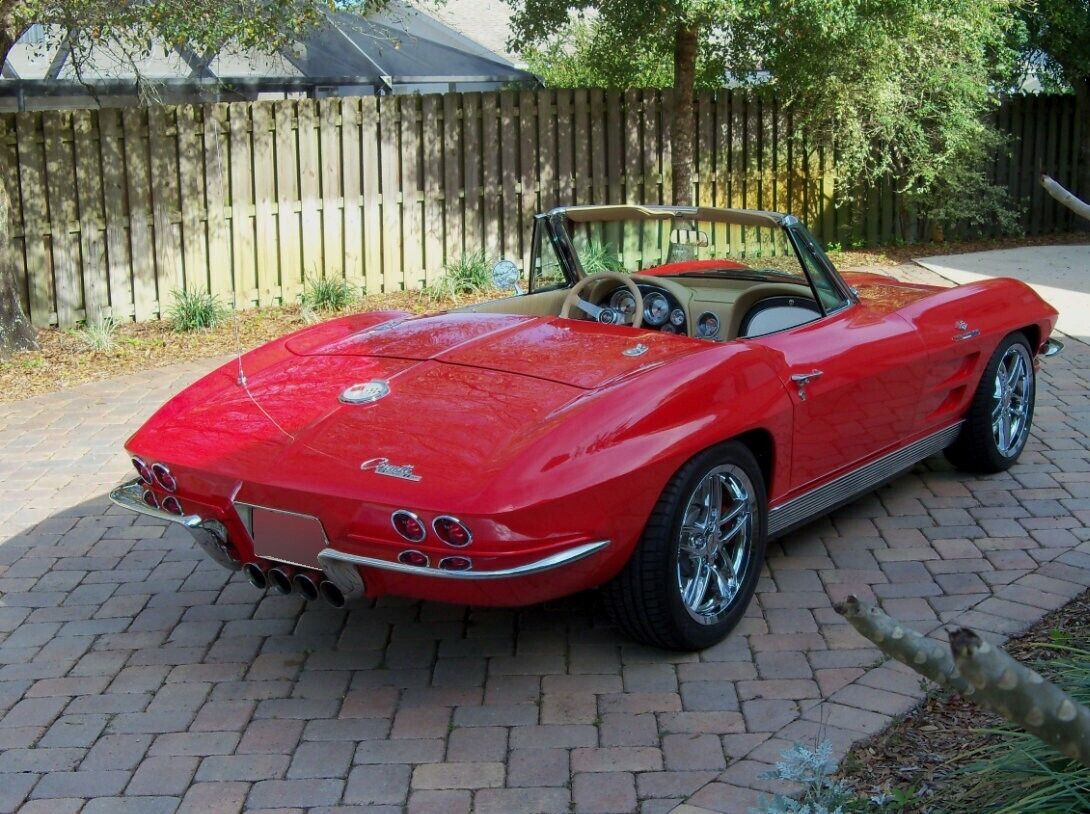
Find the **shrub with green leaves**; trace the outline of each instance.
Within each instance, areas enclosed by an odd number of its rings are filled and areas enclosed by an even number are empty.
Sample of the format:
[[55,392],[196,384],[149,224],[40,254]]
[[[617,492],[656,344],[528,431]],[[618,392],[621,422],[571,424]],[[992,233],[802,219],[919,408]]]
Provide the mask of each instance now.
[[303,307],[314,311],[342,311],[358,299],[359,289],[343,278],[335,277],[309,277],[305,280],[301,300]]
[[190,291],[177,289],[172,293],[173,303],[168,315],[175,331],[188,332],[212,328],[222,323],[227,318],[228,310],[215,295],[201,289]]
[[110,352],[116,347],[115,335],[117,326],[112,318],[105,318],[99,321],[90,323],[81,328],[78,334],[86,349],[90,352]]
[[477,294],[492,289],[491,265],[483,252],[474,252],[461,255],[457,260],[447,263],[444,267],[443,274],[424,288],[424,294],[433,301],[448,300],[458,301],[459,296]]

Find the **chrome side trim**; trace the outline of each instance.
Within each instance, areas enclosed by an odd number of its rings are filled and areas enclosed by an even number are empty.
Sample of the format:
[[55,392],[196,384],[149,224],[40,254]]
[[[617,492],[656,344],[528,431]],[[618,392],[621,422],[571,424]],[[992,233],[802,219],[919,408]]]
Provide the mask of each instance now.
[[770,509],[768,520],[768,533],[770,537],[778,535],[826,512],[868,491],[924,459],[946,448],[956,439],[964,422],[959,422],[884,456],[785,503]]
[[1051,337],[1045,344],[1041,352],[1041,356],[1048,358],[1052,357],[1060,353],[1064,347],[1063,343]]
[[193,529],[199,527],[203,521],[199,515],[176,515],[148,505],[143,500],[143,488],[139,477],[121,484],[112,490],[109,495],[110,500],[117,506],[152,518],[181,526],[188,529]]
[[475,581],[527,576],[567,565],[605,548],[611,543],[608,539],[583,544],[561,551],[539,560],[510,568],[487,571],[453,571],[407,565],[402,563],[362,556],[327,548],[318,554],[319,561],[332,560],[370,568],[439,579],[470,580]]

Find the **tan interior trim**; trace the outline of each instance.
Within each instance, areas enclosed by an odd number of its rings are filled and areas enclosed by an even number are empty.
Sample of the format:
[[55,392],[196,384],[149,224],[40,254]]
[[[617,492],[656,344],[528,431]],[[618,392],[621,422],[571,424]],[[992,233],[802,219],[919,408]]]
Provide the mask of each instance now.
[[727,209],[704,207],[676,207],[629,205],[628,204],[561,207],[551,210],[549,214],[562,214],[574,222],[609,222],[627,220],[661,220],[682,217],[698,221],[749,226],[779,227],[784,216],[770,211],[739,209]]

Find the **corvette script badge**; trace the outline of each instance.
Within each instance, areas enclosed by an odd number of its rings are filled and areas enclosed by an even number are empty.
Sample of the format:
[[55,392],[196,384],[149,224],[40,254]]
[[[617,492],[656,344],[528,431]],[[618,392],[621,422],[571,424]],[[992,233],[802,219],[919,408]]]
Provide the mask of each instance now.
[[359,468],[363,471],[373,471],[377,474],[417,482],[422,480],[421,476],[414,474],[414,465],[399,465],[391,464],[388,458],[383,457],[370,459],[362,463]]

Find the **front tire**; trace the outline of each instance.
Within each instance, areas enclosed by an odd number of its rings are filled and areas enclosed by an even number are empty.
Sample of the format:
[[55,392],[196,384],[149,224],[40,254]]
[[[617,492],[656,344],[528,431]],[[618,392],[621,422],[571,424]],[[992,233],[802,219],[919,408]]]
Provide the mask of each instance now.
[[740,620],[755,590],[766,548],[766,492],[761,470],[751,451],[741,442],[728,442],[697,455],[672,477],[654,508],[640,540],[622,571],[603,590],[607,609],[615,622],[629,635],[646,644],[676,650],[702,650],[724,639]]
[[1019,458],[1025,446],[1032,423],[1036,388],[1033,355],[1027,340],[1021,332],[1015,332],[1004,338],[987,364],[967,414],[965,423],[957,439],[945,452],[947,458],[960,470],[977,473],[997,473],[1010,468]]

